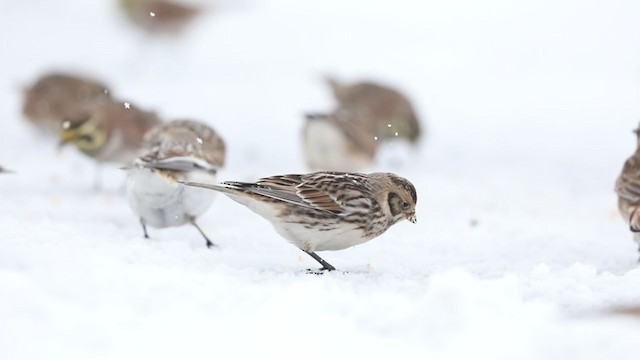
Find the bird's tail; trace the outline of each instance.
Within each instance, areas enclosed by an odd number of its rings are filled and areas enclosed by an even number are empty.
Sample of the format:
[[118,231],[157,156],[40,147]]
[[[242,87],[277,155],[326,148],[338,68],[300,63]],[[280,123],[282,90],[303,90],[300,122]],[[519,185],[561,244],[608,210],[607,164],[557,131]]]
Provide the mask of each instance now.
[[[180,183],[187,186],[197,187],[204,188],[228,194],[237,194],[241,188],[240,186],[236,186],[234,182],[226,182],[218,184],[209,184],[196,182],[182,181],[177,181]],[[243,183],[237,183],[239,185]]]

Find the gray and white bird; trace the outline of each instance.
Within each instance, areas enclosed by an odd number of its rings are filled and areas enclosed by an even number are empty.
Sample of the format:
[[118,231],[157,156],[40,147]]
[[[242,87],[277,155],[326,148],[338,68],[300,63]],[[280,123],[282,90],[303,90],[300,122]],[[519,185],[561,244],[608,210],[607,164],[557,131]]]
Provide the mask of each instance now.
[[345,249],[368,241],[382,234],[399,221],[405,219],[415,223],[416,219],[415,209],[417,198],[415,187],[406,179],[390,173],[374,173],[370,174],[327,172],[318,172],[302,175],[286,175],[263,178],[254,183],[237,182],[233,181],[216,184],[185,182],[186,185],[219,191],[268,220],[282,237],[312,257],[322,265],[321,271],[331,271],[336,269],[314,252],[318,251]]
[[194,181],[214,182],[219,169],[225,165],[225,144],[221,137],[210,127],[200,122],[188,120],[177,120],[153,128],[144,136],[144,146],[140,156],[134,162],[132,166],[128,167],[127,194],[128,203],[133,211],[139,218],[143,228],[144,236],[148,239],[147,225],[156,228],[164,228],[192,224],[205,239],[208,247],[214,246],[213,242],[208,238],[197,224],[196,219],[208,209],[212,203],[215,194],[207,190],[184,186],[181,182]]
[[626,160],[621,173],[617,179],[615,186],[615,190],[618,196],[618,207],[622,216],[629,225],[629,228],[633,235],[634,240],[640,248],[640,212],[637,210],[640,209],[640,127],[634,131],[637,138],[637,145],[634,154]]
[[314,171],[341,171],[345,172],[360,171],[372,165],[378,145],[378,140],[375,134],[375,128],[369,125],[374,124],[365,120],[357,113],[344,110],[326,114],[307,114],[303,131],[303,149],[308,168]]

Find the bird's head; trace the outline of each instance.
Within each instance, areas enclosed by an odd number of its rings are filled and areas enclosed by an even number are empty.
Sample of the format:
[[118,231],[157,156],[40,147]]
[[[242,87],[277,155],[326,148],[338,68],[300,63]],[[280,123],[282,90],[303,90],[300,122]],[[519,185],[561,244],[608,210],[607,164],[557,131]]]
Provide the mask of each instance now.
[[406,219],[413,223],[417,222],[416,214],[417,194],[414,185],[406,179],[392,174],[386,174],[389,180],[388,182],[387,197],[386,199],[389,211],[393,219],[393,224],[403,219]]
[[87,154],[96,154],[105,144],[108,138],[106,131],[99,121],[98,121],[91,116],[86,116],[79,119],[68,119],[63,122],[60,134],[60,139],[59,146],[61,147],[69,143],[73,144],[81,151]]

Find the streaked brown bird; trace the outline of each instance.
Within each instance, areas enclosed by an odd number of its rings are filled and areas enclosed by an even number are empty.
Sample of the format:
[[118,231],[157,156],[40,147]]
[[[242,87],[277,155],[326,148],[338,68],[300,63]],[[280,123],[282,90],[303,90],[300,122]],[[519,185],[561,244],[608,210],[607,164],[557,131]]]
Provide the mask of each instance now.
[[57,72],[52,72],[42,76],[26,89],[24,96],[23,113],[26,118],[40,129],[52,134],[59,133],[62,122],[69,117],[76,116],[80,113],[86,111],[97,104],[110,101],[111,95],[109,88],[97,80],[72,74]]
[[130,20],[135,24],[150,33],[177,33],[181,31],[201,13],[201,9],[195,6],[182,3],[176,1],[162,0],[119,0],[120,6]]
[[327,77],[326,79],[338,104],[337,109],[346,109],[353,112],[361,112],[360,116],[367,118],[375,124],[376,134],[381,140],[405,139],[412,143],[416,143],[420,138],[422,134],[421,124],[408,98],[399,91],[385,85],[368,81],[351,84],[343,84],[331,77]]
[[621,173],[617,179],[615,189],[618,196],[618,204],[619,210],[622,216],[629,225],[629,229],[633,234],[634,241],[640,246],[640,213],[638,210],[640,207],[640,127],[634,131],[637,139],[636,151],[626,160]]
[[211,205],[214,194],[210,191],[183,185],[179,182],[194,181],[215,182],[217,171],[224,166],[226,149],[224,141],[212,128],[203,123],[190,120],[178,120],[154,127],[145,135],[143,148],[140,155],[128,169],[127,197],[130,207],[139,218],[143,228],[144,236],[148,238],[147,225],[156,228],[174,227],[190,223],[199,231],[206,241],[207,247],[213,247],[213,243],[196,223],[196,218],[205,212]]
[[368,241],[381,235],[400,220],[407,219],[415,224],[417,196],[415,188],[408,180],[391,173],[374,173],[370,174],[327,172],[318,172],[302,175],[297,174],[267,177],[252,183],[229,181],[217,185],[189,182],[184,185],[206,188],[221,192],[271,222],[278,234],[323,265],[320,271],[333,271],[334,267],[315,253],[317,251],[345,249]]

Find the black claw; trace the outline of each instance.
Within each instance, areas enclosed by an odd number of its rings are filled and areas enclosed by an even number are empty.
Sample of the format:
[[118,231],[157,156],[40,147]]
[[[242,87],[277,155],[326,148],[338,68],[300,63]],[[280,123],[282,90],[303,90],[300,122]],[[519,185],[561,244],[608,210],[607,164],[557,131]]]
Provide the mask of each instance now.
[[335,269],[329,269],[322,267],[324,268],[316,269],[306,269],[306,273],[312,275],[322,275],[326,273],[331,271],[335,271]]
[[205,239],[207,248],[211,249],[212,248],[216,247],[217,245],[211,241],[209,239],[203,231],[197,224],[195,221],[195,219],[194,218],[191,222],[193,225],[200,233],[203,237]]

